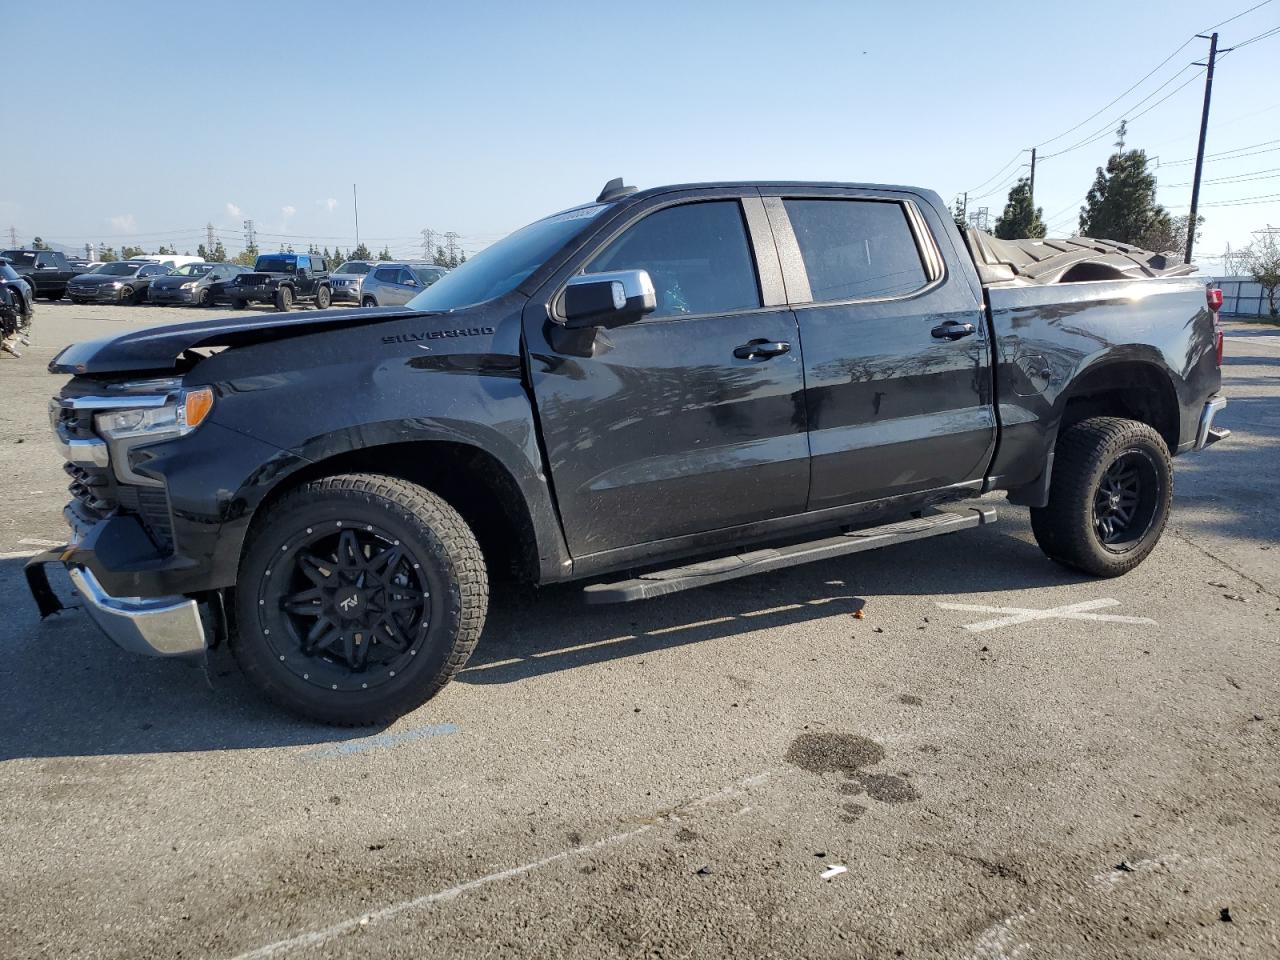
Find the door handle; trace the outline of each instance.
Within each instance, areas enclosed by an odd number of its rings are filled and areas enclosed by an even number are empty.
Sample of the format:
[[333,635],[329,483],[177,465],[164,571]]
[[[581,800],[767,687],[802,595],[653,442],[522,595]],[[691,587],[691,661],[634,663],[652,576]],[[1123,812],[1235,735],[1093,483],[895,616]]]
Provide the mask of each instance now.
[[736,347],[733,352],[734,356],[739,359],[760,360],[765,360],[775,356],[788,353],[792,345],[788,342],[769,341],[765,339],[754,339],[746,344]]
[[943,339],[954,341],[972,335],[977,331],[973,323],[950,320],[932,328],[931,333],[934,338]]

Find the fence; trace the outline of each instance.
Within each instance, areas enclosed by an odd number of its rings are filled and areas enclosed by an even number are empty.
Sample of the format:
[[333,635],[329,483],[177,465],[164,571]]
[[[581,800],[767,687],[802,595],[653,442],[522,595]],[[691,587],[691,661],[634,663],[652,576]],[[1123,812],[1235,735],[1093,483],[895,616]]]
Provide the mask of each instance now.
[[1217,277],[1212,281],[1223,290],[1223,306],[1220,313],[1224,316],[1245,317],[1260,317],[1270,319],[1270,308],[1262,286],[1247,278],[1235,277]]

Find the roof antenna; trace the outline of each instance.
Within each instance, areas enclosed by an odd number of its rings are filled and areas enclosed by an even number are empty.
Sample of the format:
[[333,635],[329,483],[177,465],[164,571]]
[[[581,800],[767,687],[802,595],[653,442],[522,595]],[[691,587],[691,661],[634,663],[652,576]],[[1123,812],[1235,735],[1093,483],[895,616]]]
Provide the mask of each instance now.
[[624,185],[623,177],[616,177],[607,182],[600,194],[596,199],[596,203],[603,203],[615,200],[637,191],[637,187]]

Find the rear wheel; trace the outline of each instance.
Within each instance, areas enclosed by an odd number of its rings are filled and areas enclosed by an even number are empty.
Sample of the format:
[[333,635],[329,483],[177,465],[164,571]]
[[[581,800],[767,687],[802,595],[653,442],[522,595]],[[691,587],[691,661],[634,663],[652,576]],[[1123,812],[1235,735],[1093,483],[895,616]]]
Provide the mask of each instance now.
[[234,310],[242,310],[246,308],[246,304],[245,300],[237,298],[230,301],[231,305]]
[[282,286],[275,292],[274,303],[276,311],[286,312],[290,310],[292,306],[294,297],[292,288],[286,286]]
[[488,586],[483,558],[472,531],[449,504],[420,486],[382,475],[350,474],[313,481],[282,498],[254,530],[240,566],[236,594],[236,628],[232,650],[245,674],[267,697],[301,716],[328,723],[354,725],[391,721],[433,696],[467,661],[479,637],[487,608]]
[[1124,574],[1142,562],[1157,545],[1166,524],[1172,500],[1172,469],[1168,449],[1159,434],[1147,424],[1119,418],[1098,417],[1071,426],[1058,440],[1048,505],[1030,510],[1033,531],[1043,551],[1059,563],[1097,576],[1110,577]]
[[51,292],[44,294],[44,297],[51,302],[55,302],[62,299],[64,294],[61,292]]
[[317,309],[323,310],[328,308],[331,303],[331,293],[328,287],[323,286],[317,289],[315,305]]
[[362,298],[361,307],[368,308],[376,307],[378,302],[371,296],[366,296]]

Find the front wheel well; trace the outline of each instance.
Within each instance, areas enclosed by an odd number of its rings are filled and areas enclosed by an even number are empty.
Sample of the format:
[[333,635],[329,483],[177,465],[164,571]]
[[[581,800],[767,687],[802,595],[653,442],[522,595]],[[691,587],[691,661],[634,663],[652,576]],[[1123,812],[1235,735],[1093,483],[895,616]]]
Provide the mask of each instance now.
[[1179,446],[1180,410],[1175,389],[1168,375],[1153,364],[1141,362],[1115,362],[1094,368],[1081,375],[1068,394],[1059,428],[1059,436],[1080,421],[1101,416],[1118,417],[1147,424],[1157,431],[1173,455]]
[[477,446],[449,441],[413,441],[352,450],[303,467],[271,491],[254,512],[253,524],[266,514],[266,508],[299,486],[320,478],[348,473],[383,474],[418,484],[444,499],[461,515],[478,539],[491,577],[505,576],[528,582],[537,582],[539,565],[536,534],[524,497],[515,479],[495,457]]

